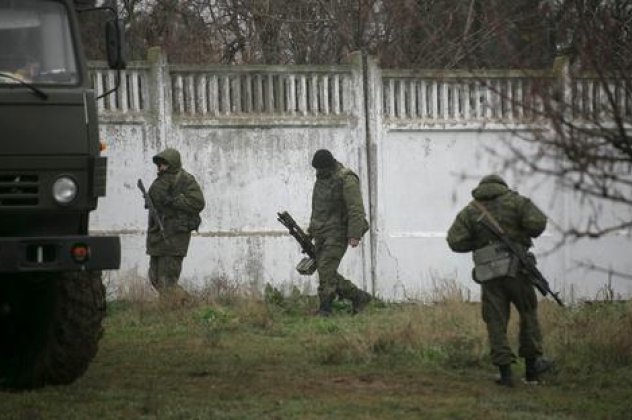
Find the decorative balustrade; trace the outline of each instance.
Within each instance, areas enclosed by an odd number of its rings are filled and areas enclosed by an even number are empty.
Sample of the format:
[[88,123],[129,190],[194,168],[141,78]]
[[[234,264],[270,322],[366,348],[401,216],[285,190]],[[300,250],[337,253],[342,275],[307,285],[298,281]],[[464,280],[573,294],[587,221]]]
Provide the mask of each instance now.
[[[352,116],[362,116],[361,102],[362,72],[358,64],[330,66],[195,66],[173,65],[159,61],[131,63],[121,74],[121,84],[119,90],[97,102],[99,111],[105,117],[141,116],[153,107],[163,108],[159,113],[185,119],[218,121],[235,119],[245,121],[249,117],[272,117],[271,121],[278,118],[327,122],[337,116],[342,123]],[[613,80],[605,85],[597,77],[575,76],[566,78],[551,71],[483,71],[381,70],[382,104],[381,114],[385,124],[412,124],[419,126],[439,124],[531,124],[546,112],[547,106],[541,98],[562,98],[571,105],[566,108],[575,119],[611,118],[615,115],[628,119],[632,116],[632,88],[629,81]],[[117,72],[107,69],[106,63],[94,62],[89,67],[95,94],[100,95],[114,87]],[[559,109],[560,104],[550,103]]]
[[[130,64],[126,70],[122,70],[120,74],[120,84],[119,88],[116,92],[106,96],[101,100],[97,101],[98,109],[100,113],[140,113],[145,111],[149,108],[148,77],[148,72],[149,66],[142,64]],[[116,84],[117,72],[109,69],[105,63],[97,62],[92,62],[90,65],[90,75],[93,87],[95,91],[95,95],[99,96],[113,88]]]
[[574,77],[571,85],[572,105],[573,117],[577,119],[592,120],[596,118],[601,118],[612,120],[615,115],[619,117],[628,119],[632,117],[632,85],[629,80],[617,80],[615,79],[604,81],[597,77],[586,77]]
[[389,122],[414,121],[425,123],[452,123],[487,122],[518,123],[532,121],[542,114],[544,107],[541,98],[542,89],[551,89],[551,75],[546,73],[511,71],[488,71],[477,73],[458,71],[441,72],[433,71],[412,71],[391,70],[383,72],[383,116]]
[[219,117],[223,116],[256,114],[306,116],[350,115],[353,110],[352,70],[344,66],[322,68],[297,66],[288,67],[268,66],[225,66],[198,68],[175,66],[169,71],[172,89],[172,107],[174,115]]

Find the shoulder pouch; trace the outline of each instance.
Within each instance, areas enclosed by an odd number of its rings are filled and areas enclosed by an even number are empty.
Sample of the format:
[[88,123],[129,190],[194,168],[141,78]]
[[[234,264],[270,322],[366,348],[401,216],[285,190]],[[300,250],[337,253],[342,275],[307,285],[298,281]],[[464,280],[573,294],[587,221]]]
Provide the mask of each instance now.
[[478,249],[473,252],[474,269],[472,274],[475,282],[482,283],[491,280],[503,277],[508,277],[515,278],[517,274],[519,266],[519,261],[517,257],[501,243],[495,243]]

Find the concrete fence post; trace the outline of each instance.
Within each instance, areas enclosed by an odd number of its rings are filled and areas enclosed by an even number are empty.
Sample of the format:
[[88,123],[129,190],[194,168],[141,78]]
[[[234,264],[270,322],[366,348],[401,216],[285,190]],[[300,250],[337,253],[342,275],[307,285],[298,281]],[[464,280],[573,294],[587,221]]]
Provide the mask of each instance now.
[[379,255],[379,244],[383,221],[380,217],[383,213],[383,202],[381,202],[379,189],[381,174],[381,164],[380,159],[383,154],[381,150],[381,139],[384,128],[382,118],[382,90],[383,86],[381,69],[376,58],[372,56],[365,56],[365,82],[367,99],[366,104],[366,126],[368,177],[369,181],[370,213],[372,220],[370,231],[371,261],[371,288],[373,292],[378,289],[377,279]]
[[354,66],[353,77],[353,91],[361,93],[356,95],[353,113],[358,117],[358,133],[364,133],[364,149],[361,155],[362,163],[365,173],[360,175],[366,182],[365,191],[368,197],[367,215],[370,223],[370,229],[363,247],[364,256],[364,289],[373,293],[377,289],[376,278],[379,227],[381,223],[379,219],[378,202],[378,179],[379,139],[382,127],[382,76],[376,59],[361,52],[353,52],[351,56],[351,61]]
[[172,116],[171,83],[167,60],[166,56],[160,47],[153,47],[148,50],[147,59],[149,66],[148,83],[149,103],[149,107],[153,128],[155,132],[156,143],[159,149],[166,148],[171,128]]
[[558,86],[560,90],[560,110],[563,114],[565,119],[570,120],[572,117],[574,106],[572,95],[572,87],[571,83],[572,81],[570,73],[570,61],[569,57],[565,55],[562,55],[555,58],[553,65],[553,72],[557,78]]

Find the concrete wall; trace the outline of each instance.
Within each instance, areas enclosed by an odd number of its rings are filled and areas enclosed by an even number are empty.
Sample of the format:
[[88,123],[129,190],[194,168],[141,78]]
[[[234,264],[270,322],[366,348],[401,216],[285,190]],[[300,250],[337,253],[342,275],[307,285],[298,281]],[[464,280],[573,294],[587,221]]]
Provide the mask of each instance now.
[[[449,252],[444,235],[458,210],[468,202],[476,177],[497,170],[517,189],[529,195],[558,223],[578,212],[572,198],[559,192],[551,181],[526,180],[515,177],[487,152],[488,147],[499,149],[519,131],[526,134],[537,123],[526,105],[531,80],[521,73],[501,72],[481,74],[392,71],[382,71],[370,57],[353,56],[349,65],[312,67],[294,66],[171,66],[159,50],[152,50],[145,63],[135,63],[124,73],[122,90],[100,102],[101,132],[109,159],[108,190],[92,220],[92,231],[120,234],[123,250],[121,270],[108,274],[110,287],[124,287],[131,279],[146,278],[148,259],[144,252],[144,233],[147,215],[135,182],[140,177],[148,186],[155,176],[151,156],[168,146],[181,151],[184,167],[198,178],[207,200],[200,232],[194,235],[181,280],[187,288],[200,288],[223,282],[261,290],[267,282],[277,286],[295,285],[313,294],[318,278],[300,276],[293,267],[302,258],[297,245],[276,218],[277,211],[288,210],[302,226],[308,223],[314,172],[309,163],[314,150],[328,147],[339,160],[359,174],[372,227],[361,248],[349,250],[340,271],[363,288],[391,300],[430,298],[433,290],[454,280],[468,290],[472,299],[478,298],[478,287],[470,279],[471,257]],[[581,243],[541,256],[541,266],[553,286],[571,297],[594,296],[607,279],[607,275],[579,270],[576,261],[590,257],[596,263],[632,273],[629,257],[630,236],[621,235],[591,243]],[[94,62],[92,75],[98,93],[113,85],[115,75]],[[558,238],[551,228],[535,247],[540,254],[553,247]],[[615,291],[630,296],[631,283],[613,278]]]

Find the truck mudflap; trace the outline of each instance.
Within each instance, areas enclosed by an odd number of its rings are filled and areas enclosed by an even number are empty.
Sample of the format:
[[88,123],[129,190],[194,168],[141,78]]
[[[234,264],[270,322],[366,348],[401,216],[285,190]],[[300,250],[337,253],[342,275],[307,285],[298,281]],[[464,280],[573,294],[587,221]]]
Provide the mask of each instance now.
[[120,265],[120,237],[108,236],[59,236],[57,237],[8,237],[0,238],[0,272],[64,271],[87,270],[97,270],[118,269]]

